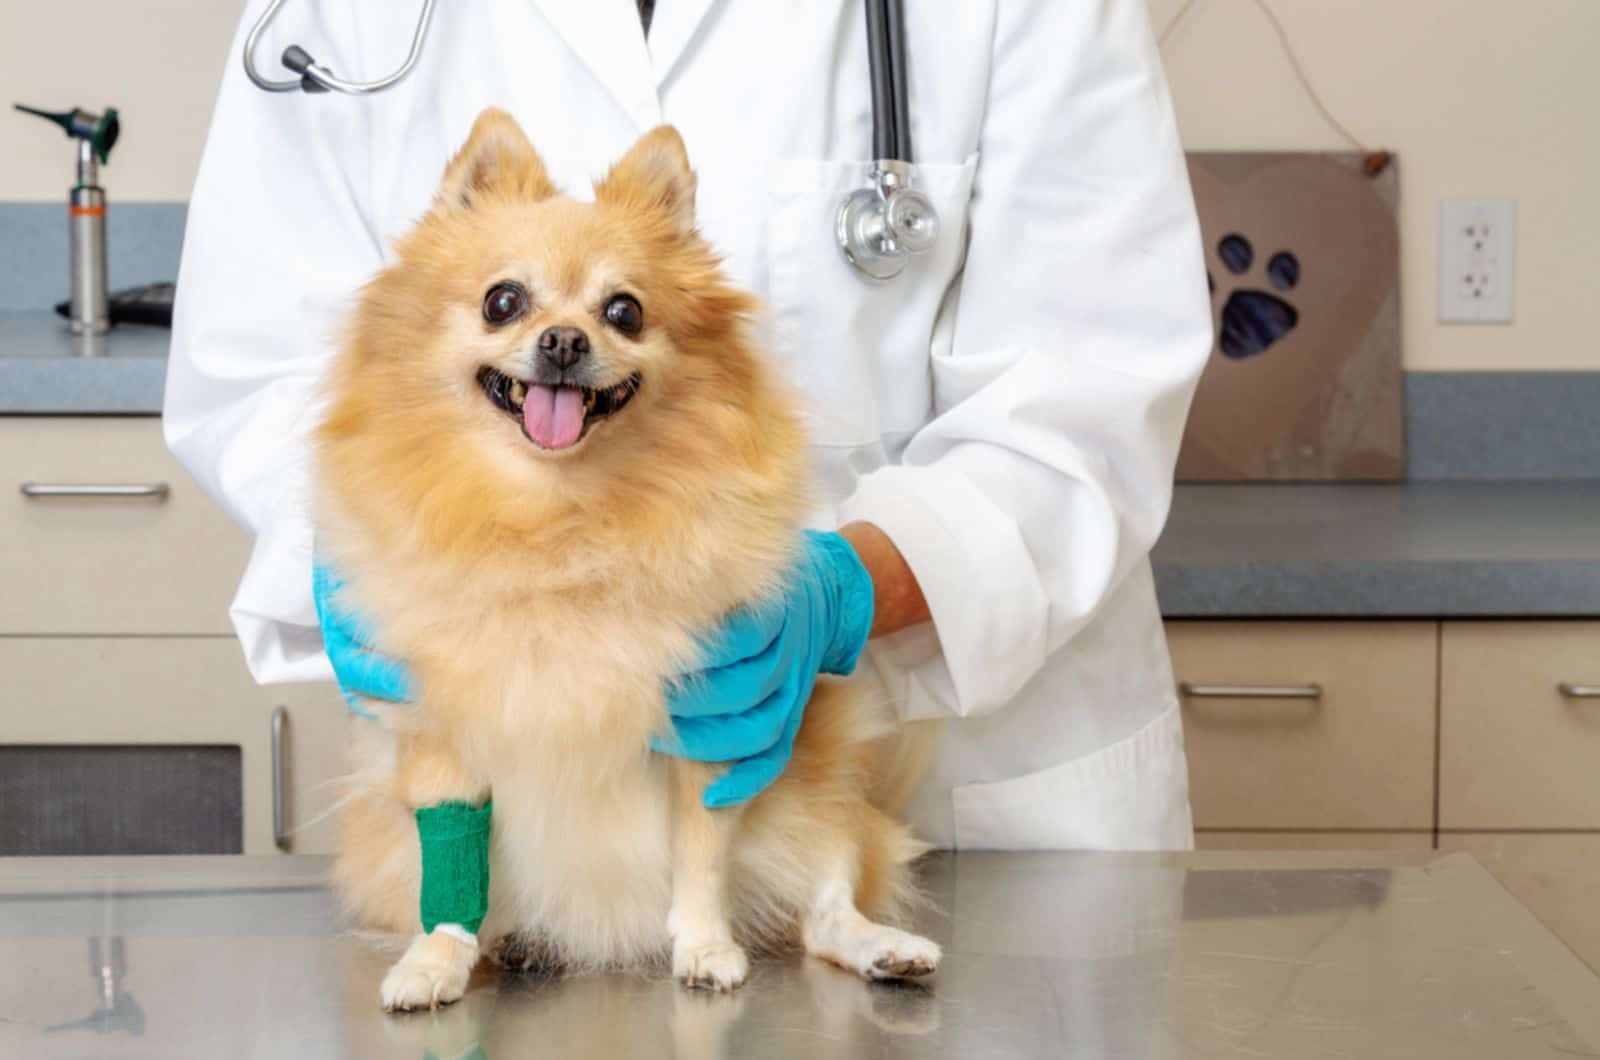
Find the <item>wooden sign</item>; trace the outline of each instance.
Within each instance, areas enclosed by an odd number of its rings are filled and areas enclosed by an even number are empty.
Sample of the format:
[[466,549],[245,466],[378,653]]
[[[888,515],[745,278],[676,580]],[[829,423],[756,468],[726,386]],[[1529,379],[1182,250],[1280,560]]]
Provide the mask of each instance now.
[[1196,396],[1177,467],[1180,481],[1396,480],[1404,475],[1403,388],[1400,351],[1397,163],[1356,153],[1194,153],[1187,156],[1204,239],[1217,339]]

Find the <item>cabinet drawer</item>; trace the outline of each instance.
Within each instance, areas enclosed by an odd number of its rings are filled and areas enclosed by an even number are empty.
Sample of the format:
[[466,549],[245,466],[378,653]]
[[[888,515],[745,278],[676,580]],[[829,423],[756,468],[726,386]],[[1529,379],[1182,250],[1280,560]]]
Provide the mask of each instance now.
[[[0,698],[0,743],[9,748],[12,762],[29,747],[93,747],[102,762],[119,747],[237,748],[240,791],[236,793],[243,853],[324,853],[331,850],[333,829],[325,811],[339,798],[332,781],[344,772],[345,726],[361,722],[348,713],[332,684],[259,687],[250,679],[237,642],[231,638],[30,638],[0,637],[0,672],[7,676]],[[87,804],[60,812],[98,813],[104,808]],[[173,801],[163,812],[184,813],[185,801]],[[153,822],[134,822],[141,832],[155,829]],[[281,798],[282,812],[274,821],[274,798]],[[274,712],[281,706],[283,712],[274,737]],[[283,848],[275,842],[275,831],[288,835]]]
[[1465,851],[1472,854],[1557,937],[1600,974],[1600,834],[1475,833],[1463,834],[1440,833],[1439,848],[1443,851]]
[[1277,829],[1428,830],[1433,827],[1437,628],[1433,623],[1176,622],[1167,626],[1175,670],[1181,685],[1193,807],[1197,827],[1222,830]]
[[1440,828],[1467,829],[1600,829],[1600,698],[1564,696],[1561,684],[1600,685],[1600,622],[1446,623],[1443,629],[1440,772]]
[[[185,473],[164,447],[159,420],[148,418],[0,418],[0,634],[181,634],[230,632],[227,607],[245,565],[249,540]],[[85,485],[148,489],[147,493],[72,496],[51,492],[48,487]],[[39,488],[31,495],[23,494],[24,483]]]

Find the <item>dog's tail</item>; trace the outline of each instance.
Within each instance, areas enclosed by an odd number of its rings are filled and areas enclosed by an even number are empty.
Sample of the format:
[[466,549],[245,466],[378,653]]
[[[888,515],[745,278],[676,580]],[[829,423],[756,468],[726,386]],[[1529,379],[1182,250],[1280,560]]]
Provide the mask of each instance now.
[[880,770],[875,776],[870,800],[874,806],[891,817],[898,819],[931,764],[942,726],[939,720],[900,723],[886,739]]

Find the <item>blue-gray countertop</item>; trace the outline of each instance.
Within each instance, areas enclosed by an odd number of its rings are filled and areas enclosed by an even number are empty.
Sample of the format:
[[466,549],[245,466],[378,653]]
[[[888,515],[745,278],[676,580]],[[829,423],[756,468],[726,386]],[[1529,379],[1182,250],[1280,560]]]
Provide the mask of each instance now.
[[119,325],[103,336],[72,335],[63,319],[48,311],[0,312],[0,415],[69,414],[160,415],[170,333],[169,329],[137,325]]
[[[1516,478],[1535,465],[1508,467],[1508,480],[1417,481],[1398,485],[1179,485],[1169,525],[1152,556],[1162,613],[1172,618],[1600,616],[1600,480]],[[54,313],[0,311],[0,415],[160,415],[170,331],[161,328],[121,325],[102,337],[74,337]],[[1595,463],[1588,442],[1550,463],[1563,473]],[[1535,380],[1541,390],[1558,390],[1558,379]],[[1530,412],[1538,403],[1517,402]]]
[[1152,554],[1162,612],[1169,617],[1563,617],[1600,615],[1600,481],[1580,480],[1415,482],[1396,485],[1190,485],[1178,487],[1167,530]]

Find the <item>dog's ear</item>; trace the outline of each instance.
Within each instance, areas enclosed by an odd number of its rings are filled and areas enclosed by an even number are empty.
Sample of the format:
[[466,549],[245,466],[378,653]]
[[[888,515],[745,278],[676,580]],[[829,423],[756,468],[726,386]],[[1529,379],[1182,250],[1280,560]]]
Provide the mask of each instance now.
[[497,108],[486,108],[476,119],[466,142],[447,166],[439,194],[440,202],[455,206],[473,206],[478,198],[492,190],[532,200],[548,198],[556,191],[539,156],[518,123],[506,112]]
[[664,211],[673,221],[682,235],[693,231],[696,181],[681,137],[673,127],[663,124],[645,134],[595,187],[596,200],[621,205],[644,206]]

